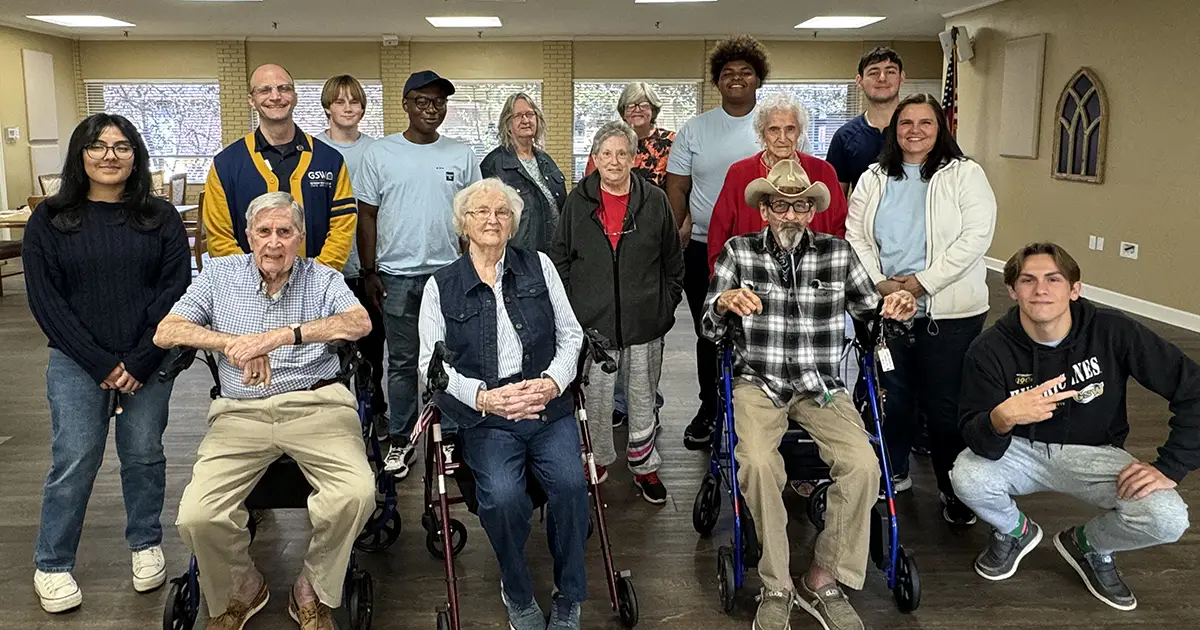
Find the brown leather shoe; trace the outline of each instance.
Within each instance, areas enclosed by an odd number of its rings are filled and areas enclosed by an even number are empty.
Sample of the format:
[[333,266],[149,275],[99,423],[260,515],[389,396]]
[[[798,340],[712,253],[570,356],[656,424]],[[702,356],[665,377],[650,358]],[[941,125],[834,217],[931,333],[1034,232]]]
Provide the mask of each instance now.
[[264,608],[269,599],[269,592],[265,580],[252,602],[248,604],[231,600],[225,612],[219,616],[210,620],[207,626],[208,630],[242,630],[249,618]]
[[297,605],[293,590],[289,589],[288,612],[292,619],[297,622],[301,630],[337,630],[337,625],[332,615],[331,609],[318,601],[314,601],[301,607]]

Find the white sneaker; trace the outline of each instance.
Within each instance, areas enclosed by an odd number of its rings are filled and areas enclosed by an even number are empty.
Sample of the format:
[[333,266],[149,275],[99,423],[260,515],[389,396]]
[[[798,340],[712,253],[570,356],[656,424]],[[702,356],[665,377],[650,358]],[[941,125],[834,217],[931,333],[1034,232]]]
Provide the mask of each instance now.
[[59,613],[68,611],[80,606],[82,601],[82,592],[70,572],[47,573],[36,569],[34,579],[34,586],[41,606],[47,613]]
[[142,593],[152,591],[163,585],[166,580],[166,572],[165,559],[160,545],[132,553],[132,564],[133,584],[136,591]]
[[384,471],[390,473],[398,480],[403,480],[409,475],[410,469],[410,464],[415,454],[413,444],[410,444],[400,447],[392,445],[384,459]]

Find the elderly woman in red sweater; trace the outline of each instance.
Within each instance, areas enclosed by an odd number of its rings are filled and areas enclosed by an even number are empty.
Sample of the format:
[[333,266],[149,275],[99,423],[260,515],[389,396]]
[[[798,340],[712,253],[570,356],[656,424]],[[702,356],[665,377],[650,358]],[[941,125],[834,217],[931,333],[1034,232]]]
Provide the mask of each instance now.
[[844,238],[847,213],[847,201],[839,185],[835,169],[826,161],[798,150],[808,125],[808,116],[803,107],[791,96],[779,93],[758,104],[753,127],[766,150],[734,163],[728,170],[723,187],[714,207],[708,234],[708,252],[710,275],[716,260],[726,241],[735,236],[762,230],[766,226],[760,210],[746,205],[744,195],[747,186],[755,179],[766,177],[772,166],[782,160],[793,159],[798,161],[811,182],[823,182],[830,192],[830,203],[828,209],[815,216],[809,226],[811,230]]

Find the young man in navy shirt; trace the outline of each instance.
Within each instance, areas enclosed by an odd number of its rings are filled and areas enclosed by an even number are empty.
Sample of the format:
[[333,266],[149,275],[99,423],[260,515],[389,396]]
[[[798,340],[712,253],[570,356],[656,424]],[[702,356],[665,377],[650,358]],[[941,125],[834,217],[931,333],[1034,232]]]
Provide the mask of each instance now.
[[849,192],[869,166],[876,161],[883,146],[883,130],[888,126],[900,99],[900,87],[905,80],[901,57],[888,47],[876,47],[860,59],[855,82],[866,98],[867,106],[865,113],[854,118],[843,125],[835,134],[829,146],[826,160],[835,167],[844,193],[849,197]]

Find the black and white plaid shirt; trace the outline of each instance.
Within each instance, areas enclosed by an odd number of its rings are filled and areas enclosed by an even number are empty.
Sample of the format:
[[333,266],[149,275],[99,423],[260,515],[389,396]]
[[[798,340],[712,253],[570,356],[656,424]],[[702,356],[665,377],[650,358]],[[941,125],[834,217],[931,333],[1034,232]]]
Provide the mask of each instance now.
[[[727,241],[716,262],[702,318],[702,330],[706,338],[718,343],[728,336],[734,351],[734,374],[761,386],[777,407],[786,407],[795,393],[817,393],[846,386],[838,376],[844,336],[846,311],[856,318],[870,317],[881,297],[847,240],[806,230],[801,242],[790,253],[781,249],[767,227],[762,232],[736,237]],[[732,312],[720,317],[715,311],[717,298],[723,291],[744,287],[759,296],[764,311],[741,318]]]

